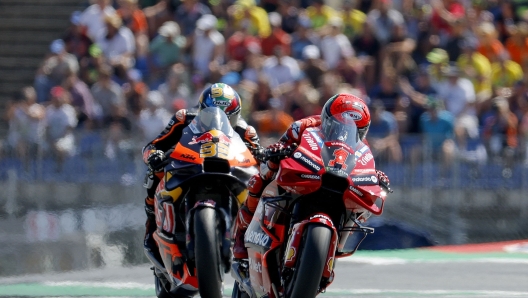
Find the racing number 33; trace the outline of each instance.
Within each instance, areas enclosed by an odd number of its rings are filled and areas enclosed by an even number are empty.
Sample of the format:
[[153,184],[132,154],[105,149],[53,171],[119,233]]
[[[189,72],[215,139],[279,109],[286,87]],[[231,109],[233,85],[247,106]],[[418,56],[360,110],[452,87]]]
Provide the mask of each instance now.
[[228,156],[229,148],[226,144],[220,143],[209,142],[202,144],[200,150],[200,156],[201,158],[210,157],[214,157],[227,158]]

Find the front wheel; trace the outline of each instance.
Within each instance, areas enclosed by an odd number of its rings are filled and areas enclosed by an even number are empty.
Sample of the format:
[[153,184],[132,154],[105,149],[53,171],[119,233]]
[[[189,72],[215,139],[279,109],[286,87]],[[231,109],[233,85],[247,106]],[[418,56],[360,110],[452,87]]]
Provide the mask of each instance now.
[[199,290],[200,296],[204,298],[221,298],[222,278],[220,272],[220,256],[219,237],[217,227],[216,211],[211,208],[203,208],[196,211],[194,218],[195,252],[195,258]]
[[162,281],[158,276],[154,275],[155,289],[156,296],[159,298],[174,298],[170,293],[166,291]]
[[315,297],[317,294],[325,265],[332,236],[332,231],[327,227],[319,225],[308,225],[303,241],[303,246],[300,257],[297,259],[296,268],[290,281],[286,286],[286,297],[291,298],[302,298]]
[[240,289],[240,286],[238,282],[236,280],[234,283],[232,295],[231,297],[234,298],[250,298],[250,296],[245,292]]

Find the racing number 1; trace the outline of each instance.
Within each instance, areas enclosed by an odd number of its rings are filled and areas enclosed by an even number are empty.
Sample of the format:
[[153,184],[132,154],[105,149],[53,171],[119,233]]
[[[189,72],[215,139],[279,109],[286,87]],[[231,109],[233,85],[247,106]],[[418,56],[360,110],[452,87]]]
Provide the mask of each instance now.
[[209,157],[213,157],[217,156],[221,158],[227,158],[228,156],[229,149],[227,145],[222,143],[220,143],[209,142],[201,145],[200,152],[200,157],[202,158]]

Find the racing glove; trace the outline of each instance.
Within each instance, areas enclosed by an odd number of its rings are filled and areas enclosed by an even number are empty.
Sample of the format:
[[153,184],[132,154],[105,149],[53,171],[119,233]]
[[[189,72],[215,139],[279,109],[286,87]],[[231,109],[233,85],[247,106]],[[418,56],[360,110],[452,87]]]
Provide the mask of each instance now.
[[277,143],[271,145],[266,148],[266,160],[268,160],[273,163],[277,164],[283,159],[287,157],[294,151],[297,146],[298,145],[294,143],[290,145],[287,145],[281,142],[277,142]]
[[153,172],[157,170],[161,167],[163,162],[165,159],[165,154],[163,151],[159,150],[155,150],[150,153],[147,158],[147,164],[149,168],[149,170],[153,171]]

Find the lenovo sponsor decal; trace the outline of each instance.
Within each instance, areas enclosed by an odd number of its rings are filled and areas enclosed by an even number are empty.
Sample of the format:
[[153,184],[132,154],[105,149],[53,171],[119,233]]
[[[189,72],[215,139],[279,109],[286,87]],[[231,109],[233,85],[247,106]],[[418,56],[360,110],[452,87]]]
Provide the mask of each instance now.
[[247,231],[245,235],[245,242],[247,242],[262,246],[266,246],[269,240],[269,236],[263,233],[261,233],[253,231]]

